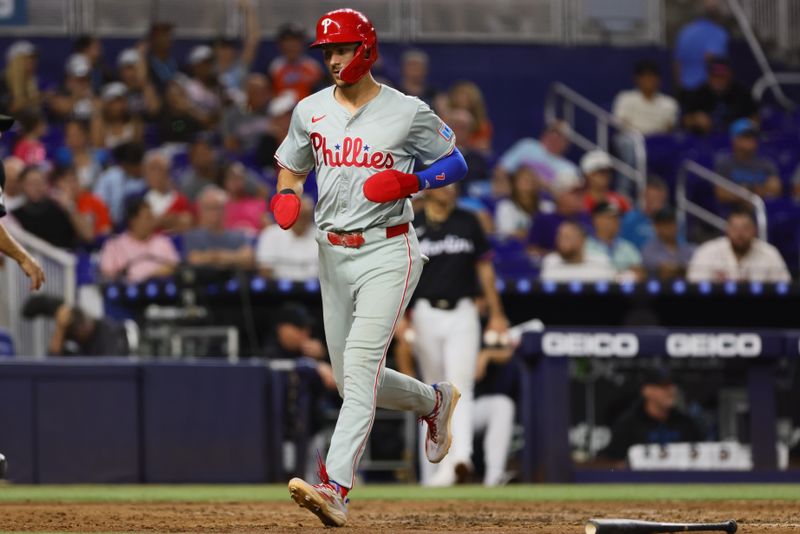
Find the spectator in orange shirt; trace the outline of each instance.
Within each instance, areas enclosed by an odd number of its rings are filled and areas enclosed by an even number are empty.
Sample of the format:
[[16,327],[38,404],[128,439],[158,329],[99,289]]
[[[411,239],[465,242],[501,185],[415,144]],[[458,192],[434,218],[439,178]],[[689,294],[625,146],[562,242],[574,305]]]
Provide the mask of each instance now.
[[268,72],[273,83],[274,93],[278,94],[288,89],[295,90],[299,101],[311,94],[323,78],[323,72],[320,64],[309,56],[304,54],[305,48],[305,35],[303,29],[290,23],[282,26],[278,31],[277,42],[280,53],[269,65]]
[[492,143],[493,127],[488,117],[483,95],[479,87],[471,81],[464,80],[454,83],[449,92],[450,106],[454,109],[467,109],[475,119],[475,123],[467,144],[472,149],[490,153]]
[[593,150],[588,152],[581,158],[580,167],[586,181],[587,186],[584,198],[584,207],[587,212],[592,212],[597,204],[604,202],[615,205],[620,213],[626,213],[631,207],[629,200],[622,195],[610,189],[613,169],[611,158],[607,153],[601,150]]
[[56,168],[52,177],[52,196],[63,206],[74,206],[79,214],[85,219],[92,229],[91,241],[110,233],[112,229],[112,223],[108,208],[103,201],[89,190],[82,189],[75,168],[69,166]]

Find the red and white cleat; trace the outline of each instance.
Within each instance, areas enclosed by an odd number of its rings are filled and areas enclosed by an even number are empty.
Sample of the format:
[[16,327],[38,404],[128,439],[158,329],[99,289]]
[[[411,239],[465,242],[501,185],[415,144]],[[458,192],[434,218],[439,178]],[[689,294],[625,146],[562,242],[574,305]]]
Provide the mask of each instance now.
[[444,459],[450,448],[452,440],[451,421],[453,413],[461,395],[458,389],[452,384],[448,382],[441,382],[433,385],[437,395],[436,404],[431,414],[419,418],[428,424],[426,439],[426,456],[431,463],[439,463]]
[[343,527],[347,521],[347,505],[349,501],[347,497],[347,489],[329,480],[323,464],[320,462],[320,475],[321,483],[312,485],[299,478],[294,478],[289,482],[288,487],[292,499],[301,507],[307,509],[316,515],[324,525],[332,527]]

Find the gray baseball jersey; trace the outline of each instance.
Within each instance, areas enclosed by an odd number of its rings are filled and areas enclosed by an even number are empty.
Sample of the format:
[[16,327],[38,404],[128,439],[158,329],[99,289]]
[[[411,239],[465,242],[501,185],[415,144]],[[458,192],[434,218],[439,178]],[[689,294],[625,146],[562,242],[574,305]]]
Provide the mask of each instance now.
[[302,100],[293,111],[289,133],[274,155],[279,165],[297,174],[305,174],[315,169],[319,196],[315,212],[316,225],[323,231],[359,231],[367,228],[392,226],[413,220],[412,204],[406,199],[380,204],[371,202],[364,197],[363,185],[368,177],[382,170],[393,169],[408,173],[413,171],[415,157],[427,166],[452,152],[455,145],[455,137],[449,127],[422,101],[381,84],[379,94],[353,115],[334,99],[334,85]]

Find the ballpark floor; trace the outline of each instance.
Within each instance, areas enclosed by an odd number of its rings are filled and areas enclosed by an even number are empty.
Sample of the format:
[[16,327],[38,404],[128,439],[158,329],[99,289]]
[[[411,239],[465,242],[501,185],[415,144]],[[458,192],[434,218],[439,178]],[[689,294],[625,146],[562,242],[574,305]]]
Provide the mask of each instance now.
[[[434,490],[408,486],[363,486],[352,493],[351,522],[344,532],[371,534],[401,532],[528,532],[552,534],[582,533],[585,520],[591,517],[616,517],[668,521],[710,521],[736,519],[741,533],[800,533],[800,485],[557,485],[511,486],[489,490],[474,486]],[[209,486],[25,486],[3,485],[0,489],[0,531],[53,532],[303,532],[332,532],[321,527],[316,518],[292,503],[284,486],[229,485]]]

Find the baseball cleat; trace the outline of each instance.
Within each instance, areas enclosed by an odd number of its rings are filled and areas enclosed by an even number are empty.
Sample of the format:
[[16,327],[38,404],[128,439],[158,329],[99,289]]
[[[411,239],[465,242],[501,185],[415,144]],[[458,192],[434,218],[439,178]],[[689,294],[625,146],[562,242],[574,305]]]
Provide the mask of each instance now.
[[451,421],[453,413],[461,395],[458,389],[452,384],[448,382],[441,382],[433,385],[437,395],[436,403],[433,411],[428,415],[421,418],[428,425],[425,447],[427,459],[432,463],[439,463],[444,459],[450,448],[452,440]]
[[340,492],[330,483],[323,483],[312,485],[299,478],[293,478],[288,485],[289,492],[293,500],[302,508],[307,509],[317,516],[324,525],[332,527],[343,527],[347,521],[347,498],[342,496]]

